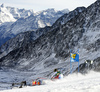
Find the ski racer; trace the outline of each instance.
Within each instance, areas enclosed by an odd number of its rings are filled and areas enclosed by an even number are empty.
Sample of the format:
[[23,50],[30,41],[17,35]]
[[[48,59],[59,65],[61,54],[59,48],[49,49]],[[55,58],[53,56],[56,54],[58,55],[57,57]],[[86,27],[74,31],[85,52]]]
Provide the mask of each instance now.
[[63,73],[62,75],[60,71],[57,70],[59,69],[54,69],[54,72],[52,76],[51,75],[51,79],[62,79],[63,77]]

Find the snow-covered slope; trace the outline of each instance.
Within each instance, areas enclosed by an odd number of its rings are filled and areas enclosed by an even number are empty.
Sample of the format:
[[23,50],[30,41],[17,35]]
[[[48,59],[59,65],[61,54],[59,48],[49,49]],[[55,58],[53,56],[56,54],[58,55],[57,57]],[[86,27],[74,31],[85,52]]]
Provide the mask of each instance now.
[[91,71],[92,72],[88,72],[90,73],[85,75],[77,74],[72,74],[66,77],[63,78],[65,79],[53,81],[49,80],[43,80],[45,81],[45,85],[33,86],[28,86],[24,88],[19,89],[19,88],[7,90],[1,90],[0,92],[41,92],[39,91],[44,92],[67,92],[65,91],[70,92],[99,92],[100,90],[100,81],[99,83],[100,79],[100,73]]

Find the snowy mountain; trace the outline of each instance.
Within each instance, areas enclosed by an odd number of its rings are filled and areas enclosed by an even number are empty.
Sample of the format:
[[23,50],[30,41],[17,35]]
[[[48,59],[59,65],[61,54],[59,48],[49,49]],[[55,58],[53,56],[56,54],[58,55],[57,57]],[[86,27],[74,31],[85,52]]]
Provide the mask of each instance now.
[[31,10],[20,9],[12,7],[6,7],[3,3],[0,7],[0,16],[1,14],[0,18],[1,16],[0,21],[0,45],[1,45],[7,41],[8,40],[14,37],[21,32],[24,32],[32,30],[35,31],[39,28],[42,28],[46,26],[50,26],[60,17],[64,14],[69,12],[69,10],[67,9],[61,11],[57,11],[53,9],[49,9],[38,12],[33,12],[35,11]]
[[[39,38],[34,41],[33,38],[29,39],[31,37],[30,34],[28,38],[27,35],[25,35],[26,39],[28,39],[29,40],[23,40],[23,38],[21,38],[17,36],[14,38],[14,41],[9,41],[3,46],[1,48],[1,57],[7,54],[8,55],[2,58],[1,59],[1,64],[2,66],[13,67],[16,69],[36,70],[39,68],[35,66],[41,64],[41,68],[46,68],[50,66],[58,64],[60,65],[60,62],[63,62],[69,59],[69,53],[70,53],[69,49],[74,49],[74,50],[79,48],[81,50],[81,54],[80,58],[82,63],[84,60],[85,59],[89,59],[89,58],[94,60],[95,59],[100,55],[96,56],[95,56],[98,52],[99,54],[99,35],[98,37],[99,31],[96,29],[99,29],[98,22],[99,24],[99,10],[98,6],[100,3],[99,1],[97,1],[86,9],[82,7],[82,10],[84,11],[77,13],[75,12],[76,16],[72,17],[70,20],[65,23],[55,27],[56,26],[53,26],[49,29],[47,29],[48,33],[40,36]],[[93,56],[91,57],[88,55],[92,55],[94,54],[94,58]],[[12,42],[13,45],[10,45],[11,43]],[[80,12],[80,8],[78,8],[79,10]],[[25,32],[28,34],[30,33]],[[14,44],[17,43],[18,45]],[[76,11],[78,9],[74,10]],[[18,37],[18,41],[17,38],[17,37]],[[91,53],[92,52],[93,52],[95,53]],[[67,14],[66,16],[68,16]],[[57,21],[56,23],[58,23]],[[64,17],[65,19],[65,16]],[[59,22],[59,19],[58,20]],[[28,61],[30,62],[27,62]],[[40,63],[41,62],[43,63]]]
[[[1,63],[2,66],[6,66],[12,68],[18,69],[34,70],[34,71],[38,69],[46,68],[50,66],[55,65],[62,63],[67,60],[69,60],[70,55],[69,54],[71,49],[75,50],[80,49],[80,63],[84,62],[85,59],[91,59],[93,60],[100,56],[99,51],[100,44],[99,38],[100,40],[99,34],[100,36],[99,27],[99,19],[100,21],[99,12],[100,8],[98,7],[100,4],[99,0],[86,9],[82,7],[83,12],[76,13],[77,15],[73,17],[68,21],[63,24],[59,24],[59,26],[57,26],[55,27],[54,25],[50,28],[45,29],[45,28],[42,30],[46,30],[49,32],[45,34],[40,36],[39,38],[34,40],[33,36],[32,35],[35,35],[31,32],[28,32],[27,31],[24,37],[19,35],[14,38],[14,41],[13,39],[9,41],[3,46],[1,48],[1,57],[4,57],[0,59]],[[58,22],[56,22],[55,25],[57,24],[58,25]],[[9,45],[12,43],[14,45]],[[37,65],[40,65],[38,68]],[[80,12],[80,8],[78,8],[79,10]],[[66,17],[68,16],[67,14]],[[30,34],[30,33],[31,33],[31,37]],[[70,62],[65,62],[68,63]],[[27,35],[28,33],[28,37]],[[65,19],[65,16],[64,17]],[[59,22],[59,19],[58,20]],[[25,37],[27,38],[24,38]],[[17,44],[19,45],[16,45]],[[5,55],[7,56],[4,56]]]
[[[21,41],[21,43],[30,42],[30,36],[31,34],[31,39],[34,39],[32,41],[37,39],[39,37],[44,34],[46,34],[46,32],[50,31],[50,28],[52,27],[44,27],[46,28],[41,28],[35,31],[33,31],[22,33],[14,38],[14,39],[9,40],[8,42],[4,44],[1,48],[4,48],[1,50],[1,54],[2,53],[4,54],[0,55],[1,57],[7,54],[12,50],[16,48],[19,48],[19,45],[17,45],[16,44],[17,41],[17,44],[20,44]],[[65,17],[62,19],[69,20],[71,19],[80,13],[80,9],[82,11],[86,8],[83,7],[82,7],[75,9],[75,10],[70,12],[70,13],[63,15],[66,16],[64,15],[68,16],[65,18]],[[58,21],[53,24],[53,28],[57,27],[55,26],[54,25],[60,26],[58,24],[58,22],[61,22],[59,20],[63,17],[63,16],[57,20]],[[27,33],[29,37],[25,38],[27,35]],[[22,39],[23,37],[23,41]],[[20,46],[22,46],[21,44]]]
[[[97,1],[86,9],[82,7],[83,8],[78,8],[74,10],[75,14],[72,13],[74,12],[70,12],[69,15],[67,13],[65,18],[65,14],[64,16],[57,20],[59,22],[55,22],[55,24],[50,28],[44,29],[46,28],[42,29],[45,30],[50,31],[46,34],[42,35],[37,39],[36,38],[35,42],[33,36],[29,36],[33,34],[32,32],[26,32],[25,36],[20,36],[21,34],[15,37],[13,41],[13,39],[9,41],[3,46],[1,48],[1,56],[6,52],[7,56],[6,56],[1,59],[2,63],[0,64],[5,66],[5,62],[12,64],[10,66],[17,67],[22,63],[18,63],[20,62],[24,62],[22,64],[28,61],[29,58],[30,63],[27,63],[30,65],[30,69],[34,69],[34,68],[31,63],[32,63],[31,61],[37,62],[37,60],[40,64],[41,59],[44,63],[43,62],[45,68],[46,67],[52,64],[57,64],[61,61],[65,61],[68,57],[66,56],[69,56],[69,49],[76,49],[80,48],[82,50],[81,52],[82,56],[80,56],[80,58],[85,57],[85,59],[89,59],[87,58],[94,59],[96,58],[100,55],[98,54],[98,56],[95,56],[98,52],[99,50],[99,38],[100,40],[99,33],[100,35],[99,28],[99,19],[100,21],[99,12],[99,7],[98,7],[100,3],[99,1]],[[64,20],[64,19],[67,21],[63,24],[59,24],[59,27],[58,24],[59,23],[61,18]],[[85,56],[83,55],[87,53],[91,55],[95,53],[90,53],[92,52],[93,52],[97,53],[93,56],[95,57],[89,57],[89,55]],[[66,17],[70,16],[71,15],[72,15],[70,19],[71,20],[66,20]],[[25,68],[24,64],[21,68]],[[7,65],[8,67],[10,65],[8,63]],[[9,45],[12,43],[14,45]],[[10,63],[12,61],[15,63]],[[57,25],[56,28],[54,25]],[[54,11],[53,9],[51,12]],[[75,12],[78,11],[80,12]],[[23,38],[26,37],[28,38]],[[24,45],[22,45],[23,44],[24,42]],[[22,60],[25,59],[27,60]],[[27,35],[28,33],[28,37]],[[20,43],[21,41],[21,44]],[[19,45],[16,45],[17,44]],[[27,68],[27,65],[26,66]]]
[[0,26],[2,23],[9,22],[15,22],[16,20],[12,15],[7,9],[4,5],[3,3],[0,7]]
[[15,19],[24,18],[31,16],[29,15],[36,13],[32,10],[30,10],[20,9],[12,7],[6,7],[8,11],[12,14]]
[[[66,19],[68,16],[68,14],[64,15],[64,18],[62,17],[55,22],[51,27],[47,27],[37,30],[42,30],[45,32],[46,30],[46,33],[44,33],[38,37],[37,36],[37,34],[41,34],[41,32],[40,31],[36,31],[35,36],[37,37],[35,40],[34,35],[33,37],[34,33],[30,32],[25,32],[24,34],[22,33],[18,35],[13,39],[10,40],[3,45],[0,50],[1,55],[0,64],[1,69],[8,70],[8,68],[10,72],[11,70],[15,71],[16,70],[18,74],[18,71],[22,72],[26,74],[26,71],[33,74],[33,77],[31,74],[26,76],[30,77],[29,76],[31,75],[31,78],[35,78],[40,76],[43,77],[50,77],[53,71],[53,69],[57,68],[61,69],[64,75],[68,75],[70,71],[70,50],[75,51],[77,51],[79,48],[80,64],[80,69],[84,69],[84,61],[87,60],[93,60],[95,63],[95,69],[93,70],[100,71],[100,46],[100,6],[100,0],[97,0],[96,2],[92,4],[84,10],[82,6],[82,11],[77,13],[74,14],[75,16],[72,15],[70,19],[71,20],[66,20]],[[73,71],[77,70],[78,63],[73,63],[72,66]],[[27,79],[22,73],[21,76],[23,75],[24,76],[23,80],[26,79]],[[78,8],[79,10],[79,12],[81,8]],[[65,19],[66,21],[62,21]],[[72,12],[68,13],[71,14],[71,13]]]
[[0,16],[1,14],[0,19],[0,26],[2,23],[9,22],[14,22],[18,19],[21,18],[25,18],[31,15],[32,14],[34,14],[34,12],[35,11],[31,10],[20,9],[12,7],[7,7],[3,4],[1,5],[0,6]]

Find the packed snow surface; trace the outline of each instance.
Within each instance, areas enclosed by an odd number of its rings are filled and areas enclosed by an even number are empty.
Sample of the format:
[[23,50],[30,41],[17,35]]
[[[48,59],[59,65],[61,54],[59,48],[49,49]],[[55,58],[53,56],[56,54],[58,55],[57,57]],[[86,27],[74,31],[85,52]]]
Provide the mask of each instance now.
[[100,92],[100,73],[98,72],[90,71],[92,72],[90,72],[87,74],[83,75],[79,73],[80,74],[71,74],[67,76],[60,80],[55,80],[53,81],[49,80],[45,80],[45,85],[35,86],[29,86],[22,88],[19,89],[19,88],[8,90],[4,90],[0,91],[1,92]]

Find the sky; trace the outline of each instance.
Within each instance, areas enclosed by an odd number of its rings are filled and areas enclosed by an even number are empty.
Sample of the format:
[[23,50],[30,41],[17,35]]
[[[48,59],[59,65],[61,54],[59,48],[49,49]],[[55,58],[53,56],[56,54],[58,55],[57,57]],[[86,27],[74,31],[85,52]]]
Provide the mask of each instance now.
[[67,7],[70,11],[75,9],[76,7],[85,6],[86,7],[90,5],[96,1],[97,0],[0,0],[0,4],[2,4],[2,3],[6,5],[4,6],[12,6],[18,8],[33,9],[35,11],[39,11],[44,10],[50,8],[55,8],[56,10],[60,10],[67,9]]

